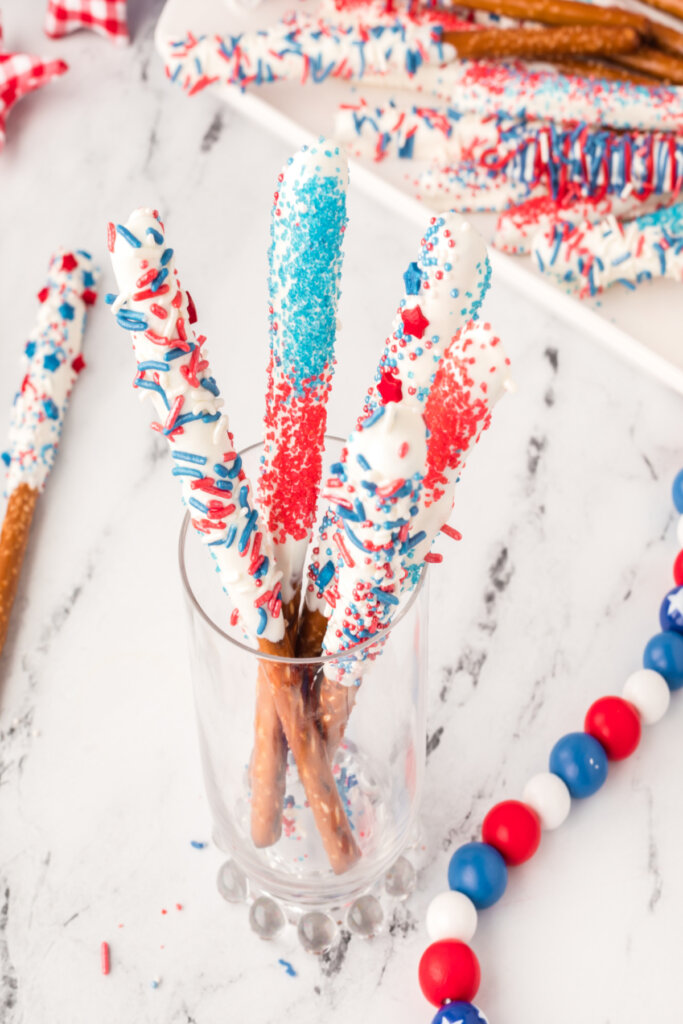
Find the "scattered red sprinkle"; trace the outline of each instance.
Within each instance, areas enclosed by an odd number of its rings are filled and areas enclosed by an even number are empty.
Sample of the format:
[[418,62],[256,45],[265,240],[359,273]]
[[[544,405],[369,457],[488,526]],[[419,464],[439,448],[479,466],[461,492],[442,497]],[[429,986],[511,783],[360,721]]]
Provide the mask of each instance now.
[[101,971],[103,975],[108,975],[110,972],[110,949],[107,942],[103,941],[101,944]]
[[462,539],[462,534],[456,529],[445,523],[441,528],[441,532],[452,539],[457,541]]
[[114,251],[116,235],[116,229],[114,224],[110,222],[107,228],[107,241],[108,251],[112,254]]

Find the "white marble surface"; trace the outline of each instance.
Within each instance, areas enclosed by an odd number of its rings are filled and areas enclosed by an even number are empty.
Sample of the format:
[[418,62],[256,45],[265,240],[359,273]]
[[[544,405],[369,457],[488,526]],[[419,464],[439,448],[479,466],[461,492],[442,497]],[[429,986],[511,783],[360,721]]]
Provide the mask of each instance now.
[[[89,366],[77,385],[59,460],[39,509],[8,646],[0,664],[0,1019],[3,1024],[196,1024],[365,1021],[410,1024],[432,1019],[415,981],[427,902],[442,887],[452,846],[472,836],[493,800],[519,794],[528,775],[543,768],[554,738],[580,725],[585,708],[599,694],[618,691],[653,631],[676,549],[668,483],[681,462],[678,440],[682,401],[495,283],[485,311],[505,337],[519,391],[505,400],[460,489],[454,521],[465,537],[433,576],[430,750],[424,818],[427,853],[416,893],[385,934],[369,944],[355,938],[321,961],[299,953],[293,933],[271,946],[250,935],[244,910],[223,903],[214,887],[219,852],[189,847],[211,831],[198,765],[174,548],[181,514],[163,453],[132,391],[132,355],[102,303],[95,311],[86,343]],[[17,106],[0,161],[0,406],[8,416],[23,337],[30,327],[49,252],[59,244],[89,247],[105,262],[104,225],[143,202],[163,209],[219,369],[238,437],[246,442],[258,436],[265,366],[265,269],[270,194],[286,148],[205,96],[189,102],[167,86],[151,45],[156,5],[131,4],[135,43],[126,53],[87,33],[52,45],[40,35],[42,4],[13,2],[4,9],[7,41],[69,59],[71,74]],[[607,786],[544,841],[535,862],[515,871],[503,901],[483,916],[474,944],[484,969],[479,1001],[493,1024],[675,1023],[680,1020],[683,881],[680,870],[683,697],[628,764],[614,768]],[[415,252],[415,232],[352,191],[337,381],[330,426],[345,432],[367,381],[396,303],[398,275]],[[99,945],[111,942],[112,975],[99,974]],[[277,958],[291,960],[298,976],[287,977]]]

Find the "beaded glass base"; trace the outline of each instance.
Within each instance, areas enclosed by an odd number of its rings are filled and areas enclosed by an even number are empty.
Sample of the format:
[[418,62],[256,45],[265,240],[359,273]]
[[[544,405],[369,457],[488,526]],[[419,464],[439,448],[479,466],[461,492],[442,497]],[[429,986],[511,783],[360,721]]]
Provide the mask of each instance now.
[[382,932],[386,920],[390,919],[392,908],[399,902],[407,899],[414,890],[416,882],[416,863],[421,847],[417,843],[400,856],[385,875],[368,891],[346,904],[305,910],[281,902],[251,886],[245,874],[233,860],[227,860],[221,865],[217,877],[217,887],[221,896],[230,903],[248,905],[249,925],[256,935],[265,940],[277,939],[287,926],[296,928],[300,945],[305,952],[316,954],[327,953],[336,945],[344,928],[362,938],[372,938]]

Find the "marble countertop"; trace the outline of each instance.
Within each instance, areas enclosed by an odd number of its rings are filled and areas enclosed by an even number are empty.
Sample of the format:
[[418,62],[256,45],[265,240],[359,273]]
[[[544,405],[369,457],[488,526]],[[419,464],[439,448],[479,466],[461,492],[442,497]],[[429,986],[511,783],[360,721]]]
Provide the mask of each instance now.
[[[192,849],[190,840],[210,840],[211,828],[198,763],[175,550],[181,512],[162,448],[132,390],[132,355],[102,302],[94,311],[86,340],[88,368],[76,387],[58,463],[38,510],[9,640],[0,667],[0,1020],[5,1024],[195,1024],[371,1021],[375,1024],[415,1024],[432,1019],[415,980],[427,903],[443,886],[453,846],[474,836],[486,809],[499,798],[518,795],[528,776],[543,768],[554,739],[579,725],[594,697],[619,690],[653,632],[677,548],[669,482],[680,466],[681,399],[495,282],[484,310],[506,342],[519,391],[504,400],[460,487],[453,521],[465,536],[433,574],[429,756],[423,820],[425,851],[415,894],[373,942],[346,937],[334,954],[318,960],[299,951],[293,930],[271,945],[251,935],[244,908],[227,905],[215,892],[219,851]],[[70,74],[21,103],[9,119],[7,147],[0,158],[0,407],[7,411],[18,380],[18,357],[51,250],[60,244],[90,248],[106,264],[105,225],[143,203],[163,210],[221,377],[237,438],[246,443],[259,436],[266,349],[265,277],[270,196],[287,148],[206,95],[190,102],[166,83],[151,40],[159,3],[131,4],[134,45],[123,52],[87,32],[53,44],[41,36],[39,5],[11,5],[4,11],[7,43],[69,60]],[[680,1021],[683,876],[680,870],[683,697],[630,761],[612,769],[607,787],[548,835],[532,864],[516,870],[501,904],[481,917],[475,945],[484,974],[478,1001],[494,1024],[631,1024]],[[416,232],[351,188],[338,374],[329,427],[347,432],[395,308],[399,273],[416,250]],[[100,974],[101,941],[111,943],[112,974]],[[291,961],[297,976],[287,976],[278,958]]]

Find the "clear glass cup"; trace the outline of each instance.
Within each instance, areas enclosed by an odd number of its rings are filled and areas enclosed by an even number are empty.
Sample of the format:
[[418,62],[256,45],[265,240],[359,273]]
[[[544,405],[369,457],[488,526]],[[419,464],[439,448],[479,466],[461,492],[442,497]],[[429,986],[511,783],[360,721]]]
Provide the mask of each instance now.
[[[282,835],[274,845],[258,848],[252,842],[250,766],[253,745],[256,686],[259,671],[276,680],[279,671],[294,673],[301,682],[307,729],[318,729],[313,697],[324,675],[333,678],[338,658],[289,659],[263,655],[230,621],[232,606],[221,587],[209,554],[191,528],[188,514],[182,525],[179,544],[179,558],[189,623],[191,669],[205,785],[214,821],[214,838],[220,849],[230,855],[255,888],[296,907],[324,907],[346,903],[369,889],[388,870],[415,835],[425,765],[428,607],[426,573],[400,606],[390,628],[368,642],[343,653],[343,660],[363,659],[363,673],[343,739],[330,758],[333,775],[354,838],[362,854],[353,866],[339,875],[332,871],[291,752],[287,757]],[[254,445],[241,453],[248,477],[256,479],[262,445]],[[341,440],[326,438],[325,469],[340,457]]]

